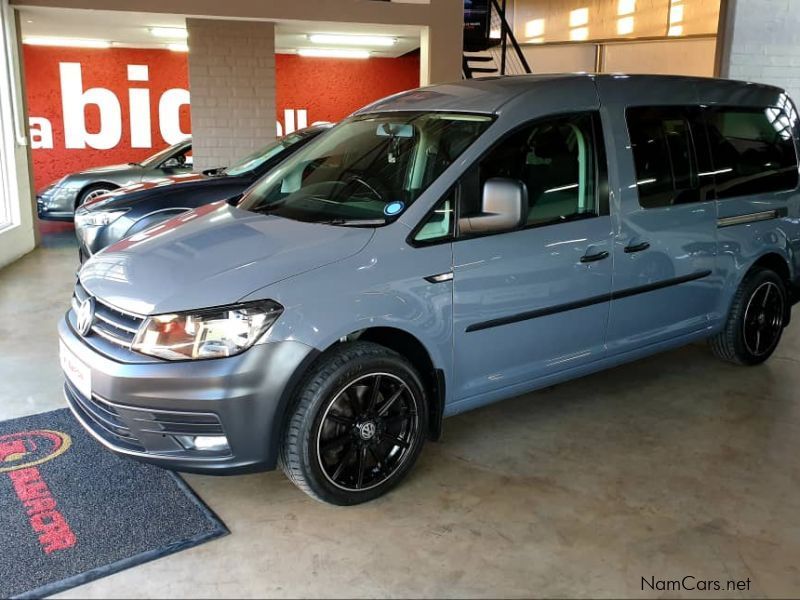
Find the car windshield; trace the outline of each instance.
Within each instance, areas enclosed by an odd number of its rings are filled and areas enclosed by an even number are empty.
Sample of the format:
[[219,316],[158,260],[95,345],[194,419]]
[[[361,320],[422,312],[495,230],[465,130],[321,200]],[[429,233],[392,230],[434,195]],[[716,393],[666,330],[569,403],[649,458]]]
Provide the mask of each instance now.
[[175,152],[176,149],[185,142],[180,142],[162,150],[151,156],[138,163],[143,167],[148,168],[155,168]]
[[300,221],[341,225],[380,225],[397,216],[418,198],[437,177],[486,130],[492,121],[492,116],[436,112],[404,112],[361,115],[348,119],[292,156],[253,187],[240,202],[239,208],[255,212],[272,214]]
[[254,170],[269,160],[303,139],[305,136],[297,133],[293,133],[252,153],[228,168],[224,169],[223,173],[232,176],[237,176]]

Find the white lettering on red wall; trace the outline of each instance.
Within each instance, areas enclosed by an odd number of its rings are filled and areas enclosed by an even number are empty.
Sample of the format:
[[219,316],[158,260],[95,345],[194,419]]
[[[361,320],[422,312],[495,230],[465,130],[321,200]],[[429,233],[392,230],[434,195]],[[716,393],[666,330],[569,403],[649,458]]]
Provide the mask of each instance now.
[[[187,55],[170,51],[115,48],[104,50],[24,46],[24,58],[31,144],[36,188],[40,188],[63,175],[95,166],[138,161],[190,134],[189,94]],[[280,54],[276,56],[276,132],[280,136],[317,122],[339,120],[360,107],[381,97],[418,86],[419,60],[418,56],[360,61],[341,59],[316,59]]]

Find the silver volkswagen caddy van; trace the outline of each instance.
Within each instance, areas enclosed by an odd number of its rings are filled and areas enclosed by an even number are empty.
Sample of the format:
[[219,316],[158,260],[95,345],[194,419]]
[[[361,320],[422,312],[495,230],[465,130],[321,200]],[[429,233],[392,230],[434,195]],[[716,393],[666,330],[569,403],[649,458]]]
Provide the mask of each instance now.
[[96,439],[115,452],[179,470],[219,473],[280,466],[299,487],[317,499],[345,506],[384,494],[410,471],[426,439],[440,436],[444,417],[703,338],[721,359],[756,366],[774,353],[800,284],[800,221],[797,146],[800,129],[794,104],[780,88],[718,80],[653,76],[565,75],[496,78],[434,86],[396,95],[362,109],[306,147],[251,187],[237,206],[214,203],[118,242],[89,260],[80,271],[71,308],[59,328],[66,397],[75,416]]

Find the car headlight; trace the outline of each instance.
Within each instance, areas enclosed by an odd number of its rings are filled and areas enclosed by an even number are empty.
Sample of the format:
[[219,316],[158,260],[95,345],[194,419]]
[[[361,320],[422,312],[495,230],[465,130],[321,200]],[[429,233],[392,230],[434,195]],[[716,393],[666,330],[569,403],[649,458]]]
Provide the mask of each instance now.
[[272,301],[259,301],[251,303],[172,314],[151,316],[141,325],[132,345],[132,349],[141,353],[170,360],[205,359],[232,356],[247,350],[263,335],[282,313],[284,307]]
[[75,214],[75,224],[79,227],[96,227],[108,225],[115,221],[128,211],[128,209],[119,209],[121,210],[93,211],[82,211]]

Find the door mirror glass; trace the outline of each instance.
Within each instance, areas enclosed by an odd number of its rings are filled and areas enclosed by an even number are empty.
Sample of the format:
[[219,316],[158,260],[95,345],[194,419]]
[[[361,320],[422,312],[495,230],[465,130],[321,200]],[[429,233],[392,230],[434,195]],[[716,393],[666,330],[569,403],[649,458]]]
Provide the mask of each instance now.
[[481,212],[476,215],[459,219],[459,229],[462,234],[473,234],[492,233],[516,229],[526,221],[528,213],[528,197],[526,185],[517,179],[501,178],[490,178],[483,184],[481,203]]

